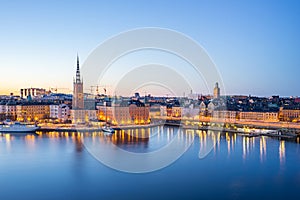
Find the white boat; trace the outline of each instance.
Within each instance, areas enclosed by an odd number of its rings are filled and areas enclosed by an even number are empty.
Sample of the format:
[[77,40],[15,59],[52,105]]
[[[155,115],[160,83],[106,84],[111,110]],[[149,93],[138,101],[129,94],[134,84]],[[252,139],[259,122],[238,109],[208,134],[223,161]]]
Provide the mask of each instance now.
[[35,125],[24,124],[18,123],[20,122],[17,122],[13,123],[0,125],[0,132],[17,132],[22,133],[31,132],[35,132],[39,127]]
[[115,131],[115,130],[107,125],[108,124],[107,121],[107,103],[105,102],[104,101],[105,105],[105,125],[101,128],[103,132],[107,135],[112,135]]
[[116,131],[112,128],[107,126],[103,126],[105,127],[102,127],[102,131],[106,133],[107,134],[112,134]]

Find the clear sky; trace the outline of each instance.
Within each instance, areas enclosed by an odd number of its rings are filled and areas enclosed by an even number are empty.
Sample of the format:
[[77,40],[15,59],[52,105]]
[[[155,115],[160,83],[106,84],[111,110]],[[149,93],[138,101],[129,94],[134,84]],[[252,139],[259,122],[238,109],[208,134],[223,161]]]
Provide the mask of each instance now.
[[55,87],[72,89],[72,81],[75,71],[76,55],[78,51],[82,62],[86,59],[91,51],[108,38],[120,32],[139,27],[159,27],[171,29],[181,32],[191,37],[204,47],[217,66],[222,76],[228,94],[250,94],[264,96],[276,94],[283,96],[300,96],[299,82],[300,66],[300,3],[296,1],[227,1],[205,0],[188,1],[168,0],[147,1],[137,0],[83,1],[76,0],[52,1],[14,1],[0,1],[0,93],[16,92],[23,87],[42,87],[46,88]]

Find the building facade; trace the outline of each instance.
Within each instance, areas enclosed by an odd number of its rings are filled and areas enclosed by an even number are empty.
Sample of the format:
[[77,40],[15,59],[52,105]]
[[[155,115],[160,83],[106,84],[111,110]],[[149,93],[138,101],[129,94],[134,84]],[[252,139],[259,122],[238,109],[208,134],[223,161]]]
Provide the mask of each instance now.
[[240,112],[239,115],[239,119],[242,121],[252,120],[257,121],[271,121],[275,122],[278,121],[278,112]]
[[33,102],[27,102],[16,106],[16,110],[17,118],[18,121],[24,121],[29,122],[45,120],[50,118],[50,105],[48,104]]
[[105,121],[110,124],[115,125],[121,126],[124,125],[134,125],[149,124],[150,122],[150,108],[144,104],[142,103],[132,103],[123,102],[119,103],[113,103],[107,107],[104,103],[104,105],[98,106],[98,119],[102,121]]
[[6,103],[5,108],[5,115],[6,119],[16,120],[17,116],[17,104],[14,100],[10,100]]
[[68,106],[65,104],[56,105],[54,104],[55,105],[50,105],[50,118],[59,120],[60,122],[64,122],[70,119],[70,110],[69,106]]
[[300,110],[298,109],[285,109],[282,107],[281,106],[279,113],[279,119],[282,121],[299,121],[300,117]]
[[221,119],[225,120],[234,121],[237,119],[237,114],[239,114],[235,111],[223,110],[214,110],[212,113],[212,118],[215,119]]

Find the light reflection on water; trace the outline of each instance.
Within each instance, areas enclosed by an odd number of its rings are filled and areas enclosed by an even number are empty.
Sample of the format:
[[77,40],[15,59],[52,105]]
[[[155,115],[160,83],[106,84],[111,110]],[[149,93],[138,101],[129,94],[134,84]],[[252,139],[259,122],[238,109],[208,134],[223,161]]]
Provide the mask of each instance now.
[[[199,138],[199,151],[202,151],[208,145],[208,141],[213,141],[213,151],[215,156],[221,147],[222,136],[225,137],[225,141],[227,150],[227,155],[230,156],[235,150],[235,148],[240,149],[240,147],[235,147],[242,141],[241,147],[242,149],[242,158],[245,160],[250,153],[255,150],[255,143],[259,143],[259,157],[261,162],[265,161],[267,157],[267,140],[277,140],[276,138],[269,138],[265,136],[251,138],[244,136],[240,136],[235,133],[222,133],[218,131],[206,131],[189,129],[185,129],[180,133],[174,133],[174,128],[156,127],[154,128],[119,130],[111,136],[107,136],[102,132],[45,132],[37,132],[37,134],[20,134],[0,133],[0,142],[5,144],[8,151],[11,150],[11,143],[16,139],[25,141],[25,148],[35,149],[36,147],[35,143],[37,139],[47,138],[50,139],[63,139],[67,141],[71,140],[76,145],[76,149],[83,149],[83,142],[85,137],[90,138],[94,141],[98,140],[101,143],[106,143],[110,142],[122,148],[136,152],[141,152],[157,150],[170,142],[176,135],[182,142],[186,142],[192,138],[196,137]],[[286,154],[285,149],[285,140],[278,140],[279,159],[281,165],[285,164],[285,158]],[[299,138],[296,138],[294,142],[299,144]]]
[[286,141],[282,140],[280,142],[279,148],[279,152],[280,164],[283,165],[284,165],[285,161],[285,142]]
[[260,161],[263,162],[265,161],[267,152],[266,142],[266,138],[265,136],[261,136],[260,141]]
[[[206,131],[185,129],[181,132],[176,132],[177,128],[171,127],[157,127],[153,128],[120,130],[110,137],[106,136],[101,132],[85,132],[81,133],[71,132],[38,132],[38,134],[8,134],[0,133],[0,186],[1,190],[0,199],[8,199],[14,190],[19,190],[27,184],[32,187],[39,183],[46,188],[40,188],[41,192],[47,192],[47,188],[52,187],[62,195],[60,197],[68,197],[73,192],[79,196],[84,191],[89,191],[91,196],[111,198],[114,193],[114,188],[119,190],[128,198],[137,198],[132,190],[132,186],[140,189],[134,192],[148,195],[150,200],[156,197],[148,193],[147,186],[155,187],[154,194],[161,193],[168,197],[179,198],[182,191],[195,195],[201,192],[203,196],[213,198],[216,194],[209,192],[214,188],[221,194],[223,199],[237,197],[246,197],[253,195],[268,193],[268,197],[281,197],[277,192],[276,187],[291,191],[285,195],[292,194],[291,190],[299,189],[299,176],[300,172],[298,168],[300,164],[299,153],[299,138],[292,140],[283,140],[263,136],[251,138],[232,133],[224,133],[217,131]],[[101,163],[93,159],[86,151],[83,141],[88,140],[98,144],[112,144],[127,151],[142,153],[155,151],[165,146],[176,137],[182,142],[187,143],[195,138],[194,143],[186,153],[176,162],[163,170],[139,176],[118,172],[102,165]],[[198,154],[209,146],[212,140],[213,146],[211,152],[203,159],[198,159]],[[81,185],[81,192],[70,189]],[[52,194],[50,194],[49,199],[58,197]],[[51,177],[56,177],[65,181],[58,181]],[[292,184],[292,188],[286,187],[287,183]],[[103,190],[104,193],[98,194],[97,190]],[[44,177],[45,182],[39,177]],[[26,179],[26,184],[22,181]],[[23,197],[13,194],[17,197]]]

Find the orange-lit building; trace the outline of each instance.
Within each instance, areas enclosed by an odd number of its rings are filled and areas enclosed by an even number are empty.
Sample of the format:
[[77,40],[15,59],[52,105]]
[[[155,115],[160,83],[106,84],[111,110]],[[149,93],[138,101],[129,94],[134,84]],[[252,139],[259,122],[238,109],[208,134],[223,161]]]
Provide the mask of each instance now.
[[129,104],[129,110],[130,116],[132,121],[134,121],[134,124],[148,124],[150,123],[149,114],[150,111],[149,106],[145,106],[144,104],[140,105],[135,104],[131,104],[130,106]]
[[170,118],[170,117],[173,118],[181,118],[182,116],[182,107],[181,107],[178,105],[167,105],[167,117]]
[[239,119],[242,121],[252,120],[259,121],[271,121],[275,122],[278,121],[278,112],[240,112],[239,115]]
[[110,105],[106,106],[102,105],[103,106],[97,106],[98,110],[98,119],[102,121],[106,121],[111,124],[116,125],[122,126],[123,125],[146,124],[150,124],[150,114],[149,116],[150,111],[149,107],[142,103],[131,102],[122,101],[124,102],[114,102]]
[[279,119],[282,121],[299,121],[300,117],[300,110],[298,109],[285,109],[282,107],[281,106],[279,113]]
[[16,110],[17,118],[18,121],[38,121],[40,120],[49,119],[50,115],[50,108],[49,104],[42,103],[28,102],[16,106]]

